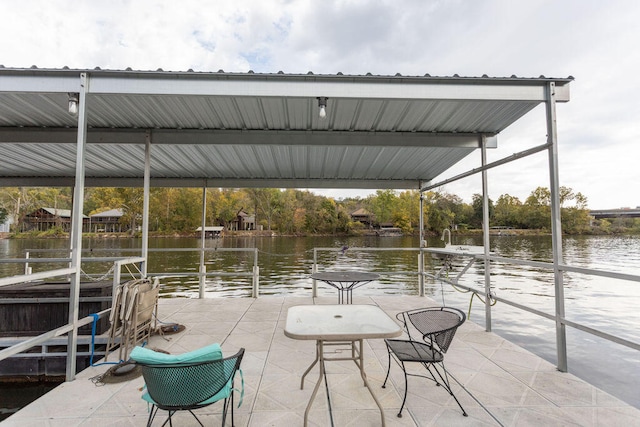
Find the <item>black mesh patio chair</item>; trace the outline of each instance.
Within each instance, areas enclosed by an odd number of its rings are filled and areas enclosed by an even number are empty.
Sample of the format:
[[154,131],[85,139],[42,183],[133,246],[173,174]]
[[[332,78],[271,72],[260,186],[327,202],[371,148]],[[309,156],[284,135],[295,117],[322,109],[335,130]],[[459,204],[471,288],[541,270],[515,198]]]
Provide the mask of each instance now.
[[[444,365],[444,357],[453,339],[457,329],[466,319],[465,313],[457,309],[448,307],[435,307],[431,308],[424,308],[397,313],[396,318],[402,322],[404,331],[409,339],[386,339],[389,359],[388,370],[382,387],[385,388],[390,372],[392,358],[403,369],[405,384],[403,403],[397,416],[402,418],[402,411],[406,402],[408,386],[408,376],[415,376],[425,378],[434,381],[437,386],[441,386],[453,397],[465,416],[468,415],[454,394],[449,383],[448,375]],[[430,376],[406,372],[406,363],[419,362],[428,372]],[[411,333],[412,327],[422,335],[422,341],[415,340]]]
[[224,427],[229,407],[231,411],[231,424],[234,425],[234,390],[233,383],[236,372],[240,370],[240,366],[244,353],[244,348],[240,349],[237,353],[231,356],[214,360],[198,361],[203,358],[201,354],[187,362],[174,363],[142,362],[136,360],[139,347],[135,348],[130,357],[141,367],[146,386],[146,393],[141,397],[152,405],[147,423],[147,427],[151,426],[159,409],[168,411],[168,417],[161,426],[165,426],[168,422],[172,427],[172,418],[176,411],[189,411],[202,427],[203,424],[193,411],[223,400],[222,426]]

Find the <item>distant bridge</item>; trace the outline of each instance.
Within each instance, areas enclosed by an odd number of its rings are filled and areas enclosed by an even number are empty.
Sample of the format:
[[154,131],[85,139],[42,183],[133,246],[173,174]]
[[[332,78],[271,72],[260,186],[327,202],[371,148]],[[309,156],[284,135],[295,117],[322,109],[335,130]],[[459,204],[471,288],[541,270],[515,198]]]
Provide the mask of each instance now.
[[608,209],[604,210],[594,210],[590,211],[590,215],[596,219],[611,218],[636,218],[640,217],[640,206],[635,208]]

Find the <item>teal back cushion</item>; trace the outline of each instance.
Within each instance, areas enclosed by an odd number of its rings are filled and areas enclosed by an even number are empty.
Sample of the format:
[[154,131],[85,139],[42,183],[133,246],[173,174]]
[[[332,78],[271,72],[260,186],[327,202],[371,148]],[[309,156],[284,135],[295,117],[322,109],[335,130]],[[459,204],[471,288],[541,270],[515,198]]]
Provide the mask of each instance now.
[[157,352],[147,348],[136,346],[129,355],[133,361],[144,364],[166,364],[189,363],[196,363],[222,359],[222,350],[219,344],[215,343],[190,352],[174,355]]
[[[146,383],[147,387],[153,387],[153,399],[148,390],[143,394],[142,399],[152,404],[160,403],[165,406],[172,406],[191,405],[197,403],[201,405],[206,405],[221,399],[226,399],[231,395],[232,391],[233,370],[235,361],[223,364],[223,371],[214,376],[205,378],[201,377],[193,378],[197,373],[190,371],[182,371],[178,368],[170,368],[174,373],[163,378],[151,377],[146,379],[153,380],[152,384]],[[197,364],[222,359],[223,355],[220,345],[216,343],[190,352],[174,355],[162,353],[138,346],[133,349],[130,356],[133,361],[143,364],[150,365]],[[202,374],[211,374],[210,369],[205,372],[197,371]],[[243,390],[241,394],[240,405],[242,401]],[[216,394],[211,396],[211,392]],[[158,398],[158,402],[153,400]]]

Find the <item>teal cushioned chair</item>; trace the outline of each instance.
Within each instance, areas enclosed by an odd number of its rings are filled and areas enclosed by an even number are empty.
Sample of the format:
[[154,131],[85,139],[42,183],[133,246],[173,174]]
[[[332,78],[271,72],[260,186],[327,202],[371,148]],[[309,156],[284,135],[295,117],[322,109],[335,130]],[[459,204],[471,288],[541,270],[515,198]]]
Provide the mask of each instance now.
[[233,382],[236,372],[240,370],[240,366],[244,353],[244,347],[232,356],[224,358],[219,344],[213,344],[194,351],[177,355],[169,355],[141,347],[136,347],[131,353],[130,358],[142,367],[142,374],[146,384],[146,392],[141,397],[152,405],[148,420],[147,427],[151,426],[159,409],[168,411],[169,415],[163,426],[167,424],[172,425],[172,417],[177,411],[186,410],[192,414],[202,427],[202,423],[192,411],[212,404],[223,399],[222,425],[224,427],[229,406],[231,410],[231,421],[234,426],[234,413]]

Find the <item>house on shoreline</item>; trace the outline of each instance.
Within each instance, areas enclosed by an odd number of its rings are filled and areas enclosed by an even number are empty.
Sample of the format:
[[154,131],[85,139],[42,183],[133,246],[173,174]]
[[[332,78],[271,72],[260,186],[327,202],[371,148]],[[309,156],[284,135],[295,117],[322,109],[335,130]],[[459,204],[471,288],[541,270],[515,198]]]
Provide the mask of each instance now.
[[[23,231],[31,231],[35,230],[40,231],[46,231],[53,228],[58,227],[65,232],[69,232],[71,228],[71,210],[67,209],[62,209],[43,207],[26,215],[23,225]],[[83,214],[83,220],[82,231],[86,232],[90,231],[90,218]]]
[[124,232],[128,231],[129,227],[121,223],[122,216],[124,215],[124,211],[121,209],[111,209],[106,211],[99,213],[90,216],[90,231],[97,233],[103,232],[114,233]]

